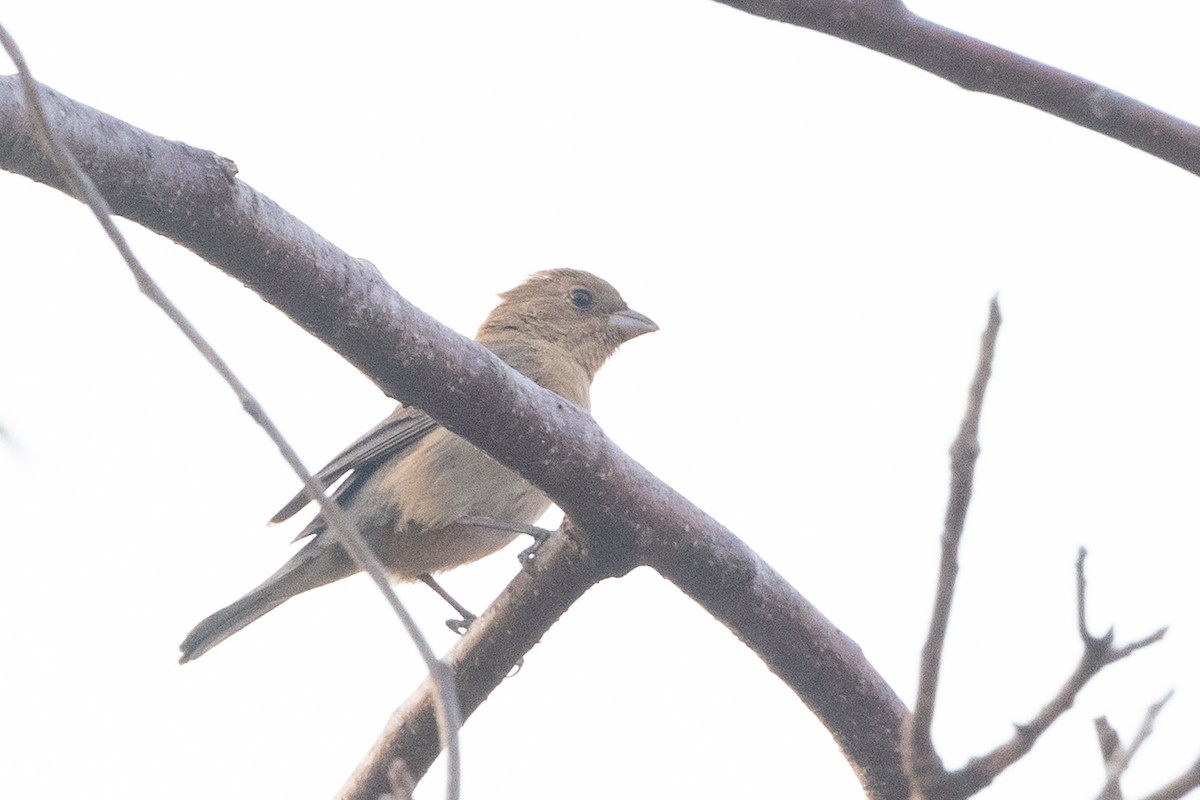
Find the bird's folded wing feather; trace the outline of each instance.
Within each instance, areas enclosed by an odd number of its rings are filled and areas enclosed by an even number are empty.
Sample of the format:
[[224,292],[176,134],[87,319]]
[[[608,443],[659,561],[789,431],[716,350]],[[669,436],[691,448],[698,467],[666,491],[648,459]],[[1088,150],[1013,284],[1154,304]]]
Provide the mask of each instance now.
[[[424,412],[415,408],[400,406],[389,417],[357,440],[336,456],[313,477],[326,488],[347,472],[362,469],[411,448],[425,436],[440,426]],[[269,520],[273,524],[286,520],[303,508],[311,499],[306,490],[302,490]]]

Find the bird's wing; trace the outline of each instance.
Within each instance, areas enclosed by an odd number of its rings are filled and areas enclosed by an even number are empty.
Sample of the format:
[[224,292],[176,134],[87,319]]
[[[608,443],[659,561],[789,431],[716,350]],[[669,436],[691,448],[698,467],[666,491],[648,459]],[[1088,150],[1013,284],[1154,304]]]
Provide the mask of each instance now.
[[[347,472],[363,469],[411,448],[425,436],[440,425],[420,409],[399,406],[389,417],[357,440],[336,456],[313,477],[326,488]],[[302,490],[269,520],[273,524],[286,520],[303,508],[311,499],[306,490]]]

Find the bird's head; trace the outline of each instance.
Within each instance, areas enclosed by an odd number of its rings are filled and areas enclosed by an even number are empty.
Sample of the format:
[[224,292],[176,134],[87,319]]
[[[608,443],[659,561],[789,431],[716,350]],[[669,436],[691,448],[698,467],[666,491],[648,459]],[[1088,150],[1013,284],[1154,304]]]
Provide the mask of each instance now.
[[611,284],[588,272],[570,269],[557,269],[536,273],[515,288],[501,294],[501,301],[480,328],[478,340],[498,351],[492,344],[522,340],[531,345],[549,345],[564,352],[586,371],[589,380],[621,344],[640,335],[658,330],[658,326],[646,316],[629,308],[619,293]]

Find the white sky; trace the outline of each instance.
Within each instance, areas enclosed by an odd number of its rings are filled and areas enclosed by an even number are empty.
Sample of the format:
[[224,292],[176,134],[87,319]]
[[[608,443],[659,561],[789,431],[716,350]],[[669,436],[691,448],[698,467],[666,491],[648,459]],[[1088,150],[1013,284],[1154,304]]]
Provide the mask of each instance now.
[[[909,703],[930,601],[948,477],[946,452],[963,410],[989,296],[999,291],[1004,317],[934,736],[951,766],[994,745],[1049,698],[1076,663],[1072,566],[1078,545],[1088,546],[1093,629],[1115,624],[1122,642],[1170,624],[1166,642],[1104,672],[1032,754],[983,797],[1093,797],[1102,779],[1091,719],[1106,713],[1128,740],[1149,703],[1178,688],[1125,786],[1133,797],[1176,775],[1200,753],[1200,590],[1195,579],[1200,446],[1196,245],[1197,178],[1124,146],[1010,102],[972,94],[878,54],[699,0],[588,3],[488,2],[363,4],[335,12],[325,4],[85,2],[12,4],[0,14],[44,83],[135,124],[233,158],[245,179],[351,253],[372,259],[406,298],[469,335],[501,292],[534,270],[568,265],[599,272],[663,329],[626,347],[597,379],[594,413],[617,443],[744,538],[854,639]],[[195,622],[256,584],[285,560],[293,530],[262,527],[297,483],[228,392],[136,289],[83,207],[25,179],[0,173],[4,288],[0,293],[0,421],[20,447],[0,450],[6,571],[0,589],[0,791],[5,797],[330,797],[422,674],[417,657],[365,579],[354,579],[290,602],[190,666],[176,665],[176,645]],[[812,715],[735,638],[654,573],[641,571],[590,592],[468,723],[464,735],[466,797],[860,797],[857,783]],[[365,379],[246,290],[178,247],[124,225],[153,273],[237,369],[315,468],[391,407]],[[1195,3],[951,3],[917,3],[930,18],[1090,77],[1191,120],[1200,120]],[[516,570],[515,548],[445,578],[465,603],[482,609]],[[421,586],[401,590],[441,652],[453,643],[440,602]],[[441,762],[417,796],[439,797]]]

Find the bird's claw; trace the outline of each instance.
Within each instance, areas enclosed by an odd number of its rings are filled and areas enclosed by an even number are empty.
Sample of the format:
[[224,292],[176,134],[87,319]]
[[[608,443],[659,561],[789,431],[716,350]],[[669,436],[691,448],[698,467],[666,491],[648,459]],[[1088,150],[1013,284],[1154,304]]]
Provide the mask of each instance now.
[[539,529],[538,532],[529,534],[534,538],[534,543],[517,555],[517,558],[522,567],[526,570],[530,570],[535,560],[538,551],[554,532],[549,530]]
[[478,618],[474,615],[470,615],[467,619],[449,619],[445,621],[446,626],[453,632],[461,636],[465,634],[471,625]]

